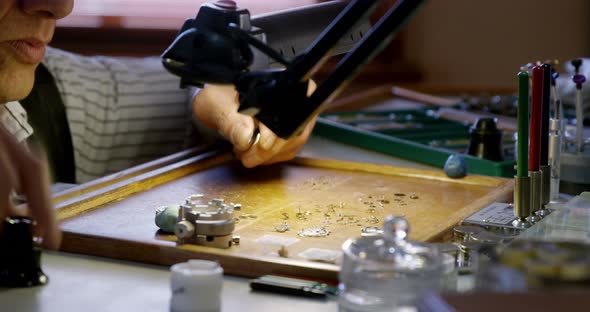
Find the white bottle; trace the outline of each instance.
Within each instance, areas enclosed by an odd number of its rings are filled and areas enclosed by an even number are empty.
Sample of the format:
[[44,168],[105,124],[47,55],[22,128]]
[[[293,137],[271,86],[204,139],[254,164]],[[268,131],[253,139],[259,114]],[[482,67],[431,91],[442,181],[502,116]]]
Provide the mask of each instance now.
[[189,260],[188,262],[180,263],[171,266],[171,281],[172,295],[170,305],[172,312],[217,312],[221,310],[221,298],[223,270],[217,262],[202,260]]

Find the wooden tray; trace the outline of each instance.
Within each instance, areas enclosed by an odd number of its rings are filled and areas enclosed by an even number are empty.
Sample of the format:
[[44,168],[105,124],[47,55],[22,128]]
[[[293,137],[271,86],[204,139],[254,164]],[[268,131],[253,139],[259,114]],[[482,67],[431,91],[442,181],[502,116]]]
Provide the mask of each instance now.
[[[380,226],[384,216],[391,214],[404,215],[411,223],[410,239],[424,241],[440,240],[460,221],[493,201],[510,199],[513,187],[512,180],[492,177],[472,176],[457,180],[449,179],[442,172],[402,168],[374,164],[300,158],[287,163],[252,169],[244,169],[230,153],[213,151],[197,155],[193,151],[171,157],[99,180],[58,195],[56,204],[64,233],[62,250],[71,252],[165,265],[169,265],[195,258],[217,260],[228,274],[253,277],[265,274],[279,274],[337,280],[338,265],[307,261],[297,254],[311,247],[338,250],[346,239],[360,236],[360,229],[367,226]],[[188,195],[201,193],[210,198],[223,198],[228,202],[240,203],[244,206],[235,215],[240,219],[233,234],[242,236],[240,245],[222,249],[192,245],[177,246],[174,235],[161,234],[154,223],[155,209],[163,205],[182,203]],[[287,247],[288,257],[272,256],[272,247],[255,242],[263,235],[272,235],[284,238],[295,238],[300,241]],[[328,237],[299,237],[297,231],[323,225],[332,232]],[[283,234],[273,229],[283,222],[290,223],[291,229]],[[300,212],[306,217],[304,221],[295,216]],[[257,216],[254,218],[239,218],[243,214]],[[284,212],[290,217],[286,221]]]

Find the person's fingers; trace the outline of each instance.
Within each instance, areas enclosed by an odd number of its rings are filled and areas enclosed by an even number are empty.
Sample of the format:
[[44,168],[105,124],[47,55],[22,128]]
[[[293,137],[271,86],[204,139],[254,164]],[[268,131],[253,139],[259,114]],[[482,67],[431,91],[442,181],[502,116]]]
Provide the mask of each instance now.
[[260,137],[258,144],[254,144],[246,151],[241,151],[234,149],[235,154],[245,167],[249,168],[261,165],[266,165],[282,161],[286,161],[294,158],[308,139],[315,125],[317,114],[308,123],[303,130],[301,134],[292,138],[287,141],[275,135],[272,131],[262,124],[259,125]]
[[315,124],[316,118],[314,117],[306,126],[300,135],[293,138],[288,141],[280,152],[275,154],[264,162],[263,165],[268,165],[276,163],[290,160],[296,157],[297,155],[303,147],[305,143],[308,139],[313,129]]
[[[304,144],[307,140],[315,122],[316,116],[314,116],[309,123],[305,126],[304,131],[300,134],[287,140],[280,138],[276,135],[269,129],[263,125],[260,126],[260,131],[261,135],[259,143],[259,148],[265,151],[268,151],[272,153],[276,153],[284,149],[288,149],[293,146]],[[316,83],[310,79],[307,94],[310,95],[315,91],[316,87]]]
[[256,127],[254,119],[250,117],[236,112],[232,121],[228,122],[231,124],[226,125],[227,131],[229,133],[227,137],[235,148],[241,151],[246,151],[253,143],[253,139],[254,132]]
[[14,188],[19,188],[20,184],[19,177],[15,170],[14,165],[12,162],[12,156],[10,152],[12,146],[16,144],[17,145],[19,144],[13,136],[7,132],[7,130],[0,124],[0,169],[2,169],[3,178],[0,182],[0,195],[10,194]]
[[279,137],[266,126],[263,124],[259,124],[260,139],[256,147],[262,151],[274,152],[278,151],[283,148],[287,141]]
[[43,247],[51,249],[58,249],[61,242],[61,233],[58,226],[53,206],[51,201],[50,180],[48,172],[48,166],[44,156],[30,163],[31,169],[23,173],[22,184],[23,190],[27,196],[27,205],[33,219],[37,221],[36,234],[43,237]]
[[[220,134],[232,143],[237,158],[241,160],[244,166],[249,168],[263,164],[272,163],[293,158],[307,140],[315,122],[315,117],[306,126],[303,133],[287,141],[278,137],[262,123],[258,125],[258,132],[259,138],[256,143],[252,145],[257,125],[253,118],[236,112],[239,105],[238,94],[233,86],[209,85],[197,94],[193,100],[193,109],[198,119],[207,126],[217,130]],[[314,81],[309,81],[308,96],[315,92],[316,86]]]
[[7,217],[13,216],[15,215],[15,211],[14,206],[10,198],[11,197],[5,197],[7,198],[3,198],[0,202],[0,205],[2,205],[0,209],[0,235],[2,235],[4,228],[4,223]]
[[10,134],[8,134],[4,127],[0,125],[0,171],[2,174],[2,179],[0,179],[0,233],[2,233],[5,218],[12,215],[14,209],[11,197],[11,194],[14,188],[19,184],[18,179],[18,175],[15,173],[14,168],[10,161],[10,156],[6,148],[10,141],[9,138]]
[[257,144],[252,145],[249,149],[239,156],[244,166],[249,168],[257,166],[264,163],[285,148],[287,141],[278,137],[269,129],[265,125],[261,124],[259,126],[260,138]]
[[309,80],[307,94],[308,97],[312,95],[310,94],[313,94],[317,88],[317,84],[313,80]]
[[210,128],[215,129],[225,138],[230,141],[235,148],[240,151],[245,151],[250,147],[251,138],[255,128],[255,123],[253,118],[239,113],[237,109],[239,105],[238,98],[238,94],[233,86],[217,85],[209,85],[194,96],[193,104],[193,110],[199,121]]
[[14,207],[9,195],[5,197],[2,197],[0,201],[0,235],[2,235],[4,226],[5,219],[8,217],[13,215]]
[[277,163],[282,162],[288,161],[294,159],[303,147],[304,146],[296,146],[286,150],[282,151],[278,154],[265,161],[262,165],[269,165]]
[[235,89],[233,86],[219,85],[206,85],[208,86],[198,91],[195,95],[192,103],[193,107],[193,111],[198,120],[205,125],[211,128],[217,128],[218,124],[224,120],[231,111],[235,110],[237,106],[235,103]]
[[39,158],[34,156],[28,151],[11,135],[7,133],[4,129],[0,129],[0,139],[4,143],[3,150],[6,156],[4,157],[6,164],[10,169],[15,175],[14,180],[9,182],[1,191],[0,196],[8,198],[12,189],[19,188],[26,196],[28,201],[27,206],[31,215],[37,224],[35,230],[43,239],[45,248],[57,249],[61,240],[61,235],[55,217],[52,203],[50,197],[50,191],[49,187],[50,183],[47,165],[44,158]]

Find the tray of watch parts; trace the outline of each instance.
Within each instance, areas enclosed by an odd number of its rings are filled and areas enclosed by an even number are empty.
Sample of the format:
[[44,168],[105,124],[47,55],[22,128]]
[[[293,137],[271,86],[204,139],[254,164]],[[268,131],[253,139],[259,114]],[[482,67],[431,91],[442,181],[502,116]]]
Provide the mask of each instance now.
[[438,116],[435,109],[381,111],[375,112],[363,111],[332,113],[323,114],[318,120],[313,133],[342,143],[349,144],[394,156],[442,168],[450,155],[459,153],[463,155],[467,163],[468,173],[506,177],[513,177],[515,173],[514,146],[513,132],[504,131],[503,138],[504,161],[492,161],[472,156],[467,154],[469,142],[469,124],[446,119]]
[[[440,241],[460,221],[494,201],[510,200],[513,190],[513,181],[503,178],[473,175],[460,179],[450,179],[441,171],[421,170],[366,163],[300,158],[284,163],[247,169],[227,151],[215,150],[207,151],[189,150],[85,184],[55,195],[54,199],[64,235],[61,249],[65,251],[155,264],[168,265],[195,258],[219,261],[227,274],[249,277],[274,274],[336,280],[339,268],[337,260],[342,245],[347,239],[361,236],[362,231],[370,231],[381,227],[384,217],[391,214],[405,216],[411,224],[410,238],[421,241]],[[240,203],[242,208],[234,211],[236,224],[233,235],[240,235],[240,243],[224,249],[188,244],[179,245],[174,234],[163,234],[154,223],[155,212],[158,207],[181,203],[192,194],[202,194],[207,198],[222,198],[228,203]],[[318,254],[324,262],[317,261]]]

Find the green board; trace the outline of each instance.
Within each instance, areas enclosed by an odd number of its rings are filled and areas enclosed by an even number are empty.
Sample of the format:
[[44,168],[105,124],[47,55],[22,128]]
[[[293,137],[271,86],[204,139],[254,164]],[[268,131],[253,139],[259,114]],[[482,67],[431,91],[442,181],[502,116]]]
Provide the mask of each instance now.
[[462,153],[468,165],[468,173],[494,176],[511,177],[515,175],[515,163],[513,151],[514,142],[510,133],[506,134],[504,140],[506,156],[504,161],[497,162],[479,158],[466,154],[469,138],[469,125],[437,117],[432,109],[418,110],[369,112],[364,111],[354,112],[324,114],[319,118],[314,130],[314,134],[340,142],[414,161],[442,168],[450,155],[457,153]]

